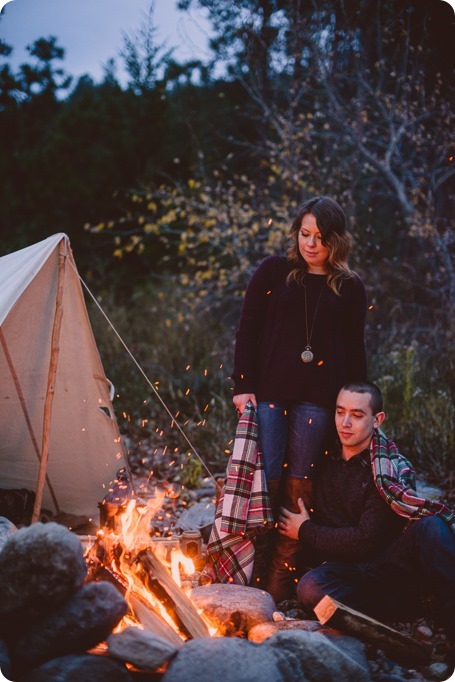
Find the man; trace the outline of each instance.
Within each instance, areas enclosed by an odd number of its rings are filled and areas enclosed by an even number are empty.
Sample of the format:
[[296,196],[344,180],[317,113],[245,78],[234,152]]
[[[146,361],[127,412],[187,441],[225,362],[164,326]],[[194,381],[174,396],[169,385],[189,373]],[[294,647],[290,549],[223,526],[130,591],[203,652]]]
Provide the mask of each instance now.
[[310,610],[327,594],[353,608],[377,617],[390,617],[404,611],[417,596],[433,592],[436,615],[451,637],[455,637],[455,536],[452,529],[453,513],[441,503],[420,499],[412,488],[412,467],[379,429],[385,417],[380,389],[374,384],[365,382],[348,384],[341,389],[337,399],[335,421],[341,448],[338,455],[326,455],[315,482],[314,511],[311,517],[303,502],[299,500],[300,513],[294,514],[282,507],[279,522],[279,532],[287,537],[300,540],[304,557],[313,564],[322,564],[304,574],[297,586],[297,598]]

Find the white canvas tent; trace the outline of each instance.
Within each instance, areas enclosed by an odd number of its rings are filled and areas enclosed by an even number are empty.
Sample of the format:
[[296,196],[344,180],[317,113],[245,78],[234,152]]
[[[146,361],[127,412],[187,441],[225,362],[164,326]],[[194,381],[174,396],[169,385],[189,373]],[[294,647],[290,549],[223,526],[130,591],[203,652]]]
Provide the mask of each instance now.
[[41,242],[0,258],[0,489],[26,488],[36,492],[35,515],[40,505],[40,487],[42,487],[42,506],[50,510],[87,515],[97,520],[97,505],[104,497],[119,468],[127,464],[111,402],[110,382],[106,379],[89,320],[78,274],[67,235],[56,234]]

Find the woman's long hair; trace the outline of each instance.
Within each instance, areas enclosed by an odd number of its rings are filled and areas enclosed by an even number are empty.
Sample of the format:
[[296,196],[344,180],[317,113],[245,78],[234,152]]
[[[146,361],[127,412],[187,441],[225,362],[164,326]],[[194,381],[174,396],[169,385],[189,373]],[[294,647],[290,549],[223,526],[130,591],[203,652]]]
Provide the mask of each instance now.
[[327,283],[338,296],[342,280],[354,276],[353,272],[349,267],[347,259],[352,247],[352,237],[347,231],[347,223],[345,214],[340,205],[329,197],[321,196],[306,201],[301,207],[292,224],[289,236],[291,242],[287,252],[287,257],[293,267],[287,277],[287,283],[296,282],[301,285],[308,270],[308,265],[299,252],[298,237],[303,217],[310,213],[315,217],[317,226],[321,232],[322,244],[330,250],[326,264],[328,276]]

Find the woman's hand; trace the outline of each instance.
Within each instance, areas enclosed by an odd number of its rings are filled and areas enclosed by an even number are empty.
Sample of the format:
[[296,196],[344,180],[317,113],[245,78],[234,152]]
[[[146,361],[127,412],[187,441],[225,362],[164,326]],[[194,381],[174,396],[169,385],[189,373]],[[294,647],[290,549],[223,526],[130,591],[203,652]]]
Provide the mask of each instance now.
[[257,405],[256,396],[253,394],[237,394],[239,395],[234,395],[233,400],[234,405],[237,409],[237,413],[239,416],[244,412],[247,402],[251,401],[257,410]]

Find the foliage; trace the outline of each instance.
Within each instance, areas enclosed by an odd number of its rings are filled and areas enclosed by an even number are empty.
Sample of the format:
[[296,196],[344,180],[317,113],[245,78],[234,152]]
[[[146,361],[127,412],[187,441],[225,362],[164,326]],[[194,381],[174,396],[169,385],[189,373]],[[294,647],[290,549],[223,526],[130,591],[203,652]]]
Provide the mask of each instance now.
[[[223,177],[215,171],[212,184],[190,179],[184,187],[181,183],[173,188],[163,186],[134,191],[130,196],[131,210],[109,229],[115,236],[116,247],[113,255],[120,259],[132,251],[137,251],[146,259],[148,250],[156,253],[159,247],[163,252],[162,263],[167,264],[181,286],[185,304],[185,317],[188,322],[196,311],[227,316],[231,323],[236,319],[244,288],[258,261],[268,255],[282,250],[289,225],[289,209],[295,209],[295,205],[284,208],[270,197],[269,189],[259,187],[245,176]],[[88,229],[95,231],[105,230],[105,223]]]
[[[149,285],[138,291],[125,304],[117,304],[108,293],[100,302],[104,311],[144,372],[150,383],[145,379],[93,303],[89,303],[89,312],[103,363],[116,389],[115,409],[122,431],[136,444],[147,438],[153,446],[191,455],[192,450],[176,425],[180,425],[206,464],[214,470],[220,469],[227,457],[235,428],[235,412],[231,400],[232,393],[228,376],[232,360],[232,343],[228,343],[218,323],[211,316],[199,317],[198,324],[184,315],[181,304],[181,289],[171,283],[163,287]],[[163,403],[168,407],[170,414],[163,408]]]
[[[454,151],[450,144],[453,126],[453,25],[447,3],[423,3],[416,0],[298,2],[289,0],[179,0],[180,8],[204,7],[213,27],[211,64],[179,63],[156,40],[152,12],[136,33],[125,36],[122,54],[130,79],[125,89],[116,82],[114,63],[108,64],[103,82],[96,84],[86,75],[73,86],[60,64],[65,56],[55,37],[40,38],[29,47],[30,61],[14,73],[8,63],[12,48],[0,41],[0,121],[4,134],[0,156],[1,185],[0,251],[17,249],[59,230],[69,233],[79,267],[117,325],[174,414],[178,412],[206,461],[218,466],[227,456],[235,424],[227,368],[231,367],[234,329],[246,283],[258,262],[268,254],[284,252],[289,224],[300,201],[316,194],[333,195],[346,209],[356,244],[353,264],[366,283],[370,304],[366,327],[371,376],[386,388],[390,427],[402,448],[417,457],[421,465],[441,471],[451,465],[452,429],[448,428],[455,380],[451,323],[455,310],[455,274],[453,254]],[[170,417],[120,347],[93,316],[105,364],[119,390],[124,432],[134,439],[148,438],[183,452],[187,445],[170,423]]]
[[449,361],[449,367],[444,368],[434,364],[436,353],[429,353],[430,357],[426,359],[432,370],[430,375],[427,367],[422,366],[421,362],[426,356],[419,352],[418,346],[415,342],[408,346],[397,345],[389,352],[377,356],[375,364],[373,378],[383,390],[387,419],[384,426],[385,432],[396,440],[404,454],[408,455],[414,463],[432,472],[432,474],[440,477],[453,470],[455,463],[455,406],[453,390],[443,375],[444,369],[454,374],[455,358],[452,351],[444,359]]

